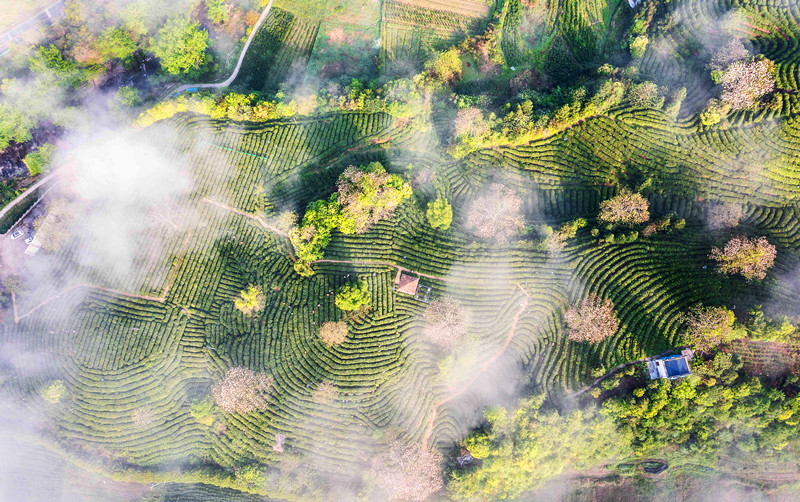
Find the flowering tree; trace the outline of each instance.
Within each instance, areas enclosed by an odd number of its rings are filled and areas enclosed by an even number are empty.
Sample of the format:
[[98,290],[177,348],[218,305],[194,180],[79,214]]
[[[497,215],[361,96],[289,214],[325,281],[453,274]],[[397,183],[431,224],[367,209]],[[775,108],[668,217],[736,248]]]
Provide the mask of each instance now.
[[617,223],[631,225],[645,222],[649,220],[649,201],[640,194],[632,192],[630,190],[623,188],[618,195],[610,199],[601,202],[600,207],[601,211],[599,216],[601,220],[611,223]]
[[698,304],[691,308],[685,318],[687,330],[684,337],[687,342],[695,346],[697,350],[707,351],[719,345],[730,341],[737,337],[734,328],[735,318],[733,312],[723,307],[704,307]]
[[425,323],[424,334],[435,344],[445,349],[451,349],[462,339],[467,332],[469,321],[469,313],[458,300],[452,297],[444,297],[433,301],[425,311],[424,316]]
[[748,58],[750,54],[739,39],[731,39],[728,43],[714,52],[708,65],[711,70],[722,70],[735,62]]
[[343,320],[338,322],[327,322],[322,324],[319,331],[319,335],[322,341],[328,346],[339,345],[345,341],[348,333],[348,326]]
[[438,452],[429,450],[419,444],[405,444],[399,441],[394,441],[388,449],[376,457],[372,463],[371,473],[376,480],[378,486],[383,489],[391,500],[418,501],[424,500],[442,488],[443,484],[441,469],[442,456]]
[[473,106],[458,111],[454,124],[455,128],[454,137],[467,136],[480,137],[487,133],[490,128],[490,123],[483,116],[481,110]]
[[520,197],[509,188],[499,183],[491,184],[491,186],[487,194],[476,199],[471,206],[468,213],[466,225],[476,236],[487,239],[492,238],[503,241],[520,230],[523,225],[523,218],[521,213],[522,201]]
[[614,311],[614,306],[610,299],[603,300],[595,294],[590,294],[581,302],[571,307],[563,315],[569,331],[569,339],[573,341],[597,343],[616,333],[619,327],[619,320]]
[[713,248],[710,257],[718,262],[718,271],[729,274],[740,274],[748,280],[762,279],[766,276],[766,272],[772,267],[777,253],[775,246],[769,243],[764,236],[757,239],[749,239],[745,236],[734,236],[722,249]]
[[217,405],[227,413],[248,413],[253,411],[267,409],[267,394],[272,384],[272,378],[264,373],[256,373],[246,368],[238,367],[229,370],[223,379],[212,388],[212,394]]
[[775,86],[775,79],[772,73],[772,63],[767,60],[758,60],[756,61],[738,61],[731,64],[727,69],[723,71],[720,80],[723,86],[722,101],[730,104],[732,109],[738,110],[750,107],[759,99],[773,90]]

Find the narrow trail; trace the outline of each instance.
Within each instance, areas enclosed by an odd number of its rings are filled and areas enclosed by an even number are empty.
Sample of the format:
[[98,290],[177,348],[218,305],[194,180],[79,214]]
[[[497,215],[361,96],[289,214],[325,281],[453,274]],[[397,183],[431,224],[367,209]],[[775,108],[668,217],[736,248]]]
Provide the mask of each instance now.
[[523,292],[525,298],[521,305],[519,310],[515,316],[509,333],[504,343],[493,356],[482,364],[477,372],[472,377],[458,389],[452,389],[450,394],[445,398],[438,402],[434,407],[432,415],[429,421],[423,441],[423,445],[427,450],[439,411],[445,404],[465,394],[471,387],[505,352],[509,347],[515,336],[520,318],[529,304],[530,296],[518,282],[517,286]]
[[119,290],[97,286],[89,283],[82,283],[74,285],[63,290],[58,293],[47,298],[22,315],[18,315],[17,304],[15,294],[12,293],[12,299],[15,323],[17,323],[26,317],[30,315],[54,300],[73,290],[80,288],[88,288],[107,292],[122,296],[164,303],[165,297],[155,297],[137,294]]
[[11,296],[14,316],[14,322],[16,323],[35,312],[49,303],[59,298],[70,291],[80,288],[88,288],[107,292],[121,296],[157,302],[164,303],[177,275],[178,270],[186,253],[186,250],[192,234],[188,234],[184,240],[179,258],[172,268],[162,295],[158,297],[143,295],[99,286],[88,283],[82,283],[71,286],[47,298],[32,308],[24,314],[20,316],[18,310],[16,296],[13,292]]
[[270,0],[269,4],[265,8],[252,30],[239,56],[236,67],[230,76],[225,80],[221,82],[213,83],[183,84],[176,88],[170,88],[164,92],[158,101],[175,94],[179,94],[190,88],[217,88],[226,87],[233,83],[238,75],[245,56],[256,34],[271,10],[274,0]]
[[415,274],[421,277],[447,282],[451,282],[454,280],[447,278],[418,272],[390,262],[372,261],[344,260],[321,259],[313,262],[311,264],[324,263],[336,263],[341,264],[364,265],[376,265],[392,267],[398,269],[402,272],[406,272]]
[[660,358],[675,352],[688,348],[688,346],[684,346],[671,349],[654,356],[650,356],[633,361],[623,363],[613,368],[605,374],[601,376],[589,385],[569,395],[571,397],[577,397],[590,390],[608,377],[621,370],[632,365],[638,364],[643,362],[647,362],[651,360]]
[[204,196],[203,201],[220,208],[238,215],[251,219],[255,221],[264,228],[288,240],[289,240],[287,251],[290,259],[294,262],[297,260],[293,252],[293,247],[288,233],[283,231],[272,225],[268,224],[264,218],[258,215],[251,214]]

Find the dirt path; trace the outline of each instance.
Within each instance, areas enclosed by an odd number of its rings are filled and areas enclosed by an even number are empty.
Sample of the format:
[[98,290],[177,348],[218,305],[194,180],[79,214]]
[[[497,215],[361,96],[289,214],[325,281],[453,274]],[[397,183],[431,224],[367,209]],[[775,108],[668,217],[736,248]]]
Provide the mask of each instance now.
[[452,279],[437,276],[414,271],[405,267],[390,262],[370,261],[336,260],[327,259],[323,259],[312,262],[312,264],[321,263],[333,263],[359,265],[376,265],[393,267],[401,271],[415,274],[421,277],[448,282],[452,281]]
[[621,370],[630,366],[662,357],[684,349],[689,347],[682,347],[674,348],[654,356],[650,356],[621,364],[617,366],[598,378],[588,386],[574,393],[568,395],[571,397],[577,397],[590,390],[608,377]]
[[162,295],[158,297],[137,294],[129,292],[98,286],[88,283],[82,283],[71,286],[47,298],[32,308],[27,312],[20,316],[18,311],[15,293],[11,294],[14,317],[14,322],[16,323],[35,312],[49,303],[59,298],[63,295],[75,289],[82,288],[88,288],[103,291],[122,296],[158,302],[163,304],[177,275],[178,270],[184,258],[188,244],[192,235],[188,234],[184,240],[179,258],[172,268]]
[[504,343],[493,356],[482,364],[479,370],[474,374],[470,380],[457,389],[453,389],[449,395],[437,403],[433,410],[432,415],[428,422],[428,426],[423,441],[423,445],[428,448],[438,414],[440,409],[447,403],[465,394],[476,381],[503,355],[510,345],[514,338],[520,318],[529,304],[530,298],[527,292],[523,289],[521,285],[516,284],[525,296],[519,310],[515,316],[509,333]]
[[167,89],[158,101],[175,94],[179,94],[191,88],[219,88],[229,86],[237,77],[246,54],[256,34],[271,10],[274,0],[270,0],[269,4],[265,8],[252,30],[241,52],[235,68],[231,75],[224,81],[215,83],[183,84],[176,88]]

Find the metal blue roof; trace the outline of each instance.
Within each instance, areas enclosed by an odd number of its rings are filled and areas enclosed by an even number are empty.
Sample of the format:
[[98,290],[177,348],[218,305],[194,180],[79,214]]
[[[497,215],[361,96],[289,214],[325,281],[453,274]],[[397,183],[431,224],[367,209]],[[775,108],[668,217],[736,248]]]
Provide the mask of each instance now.
[[669,378],[677,377],[686,375],[690,373],[686,359],[683,357],[678,356],[664,360],[664,364],[667,374]]

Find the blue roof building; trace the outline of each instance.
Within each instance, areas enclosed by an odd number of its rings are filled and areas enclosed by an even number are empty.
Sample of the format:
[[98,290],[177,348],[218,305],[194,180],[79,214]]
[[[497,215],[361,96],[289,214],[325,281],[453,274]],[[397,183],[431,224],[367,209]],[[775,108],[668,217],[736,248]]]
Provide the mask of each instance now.
[[693,356],[692,350],[685,350],[679,355],[668,356],[653,360],[647,362],[648,371],[651,379],[666,378],[671,379],[676,379],[685,377],[692,373],[689,368],[689,362]]

